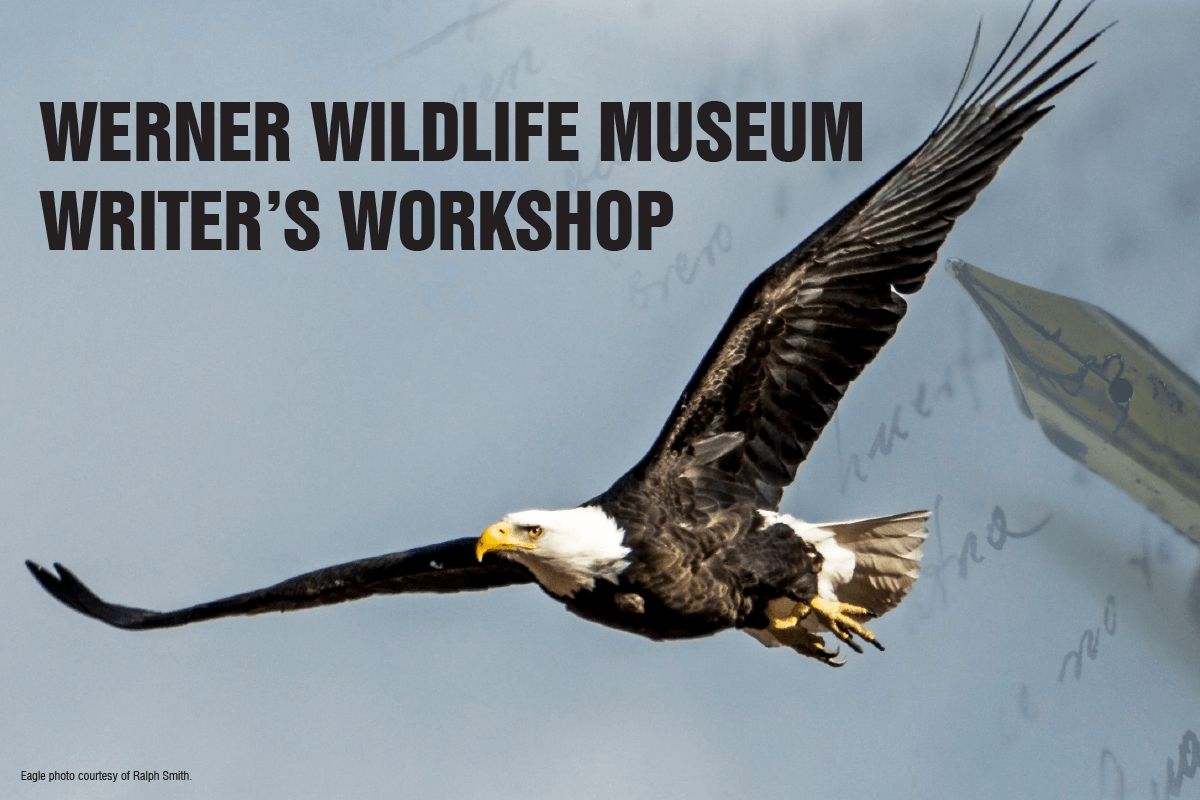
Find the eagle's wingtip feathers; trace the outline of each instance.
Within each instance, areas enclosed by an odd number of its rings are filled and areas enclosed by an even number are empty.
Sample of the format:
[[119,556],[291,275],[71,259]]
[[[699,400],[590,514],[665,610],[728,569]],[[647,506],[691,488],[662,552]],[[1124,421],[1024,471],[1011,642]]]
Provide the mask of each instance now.
[[52,564],[57,575],[33,561],[27,559],[25,563],[30,572],[44,590],[66,606],[86,615],[93,616],[82,605],[77,596],[81,590],[88,595],[92,594],[68,569],[58,562]]

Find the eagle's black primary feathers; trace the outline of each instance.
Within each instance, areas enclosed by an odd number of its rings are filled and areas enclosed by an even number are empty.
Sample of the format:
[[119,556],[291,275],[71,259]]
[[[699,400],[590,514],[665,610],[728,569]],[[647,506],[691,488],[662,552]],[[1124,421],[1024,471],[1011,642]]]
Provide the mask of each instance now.
[[[679,400],[652,448],[600,501],[670,478],[683,462],[700,463],[715,445],[724,449],[716,481],[754,491],[756,508],[774,509],[850,384],[891,338],[908,307],[902,295],[920,289],[956,219],[968,209],[1024,135],[1053,107],[1043,105],[1093,66],[1078,69],[1036,96],[1030,98],[1104,31],[1096,33],[1016,92],[1012,81],[996,92],[989,89],[968,105],[979,87],[920,147],[757,278],[746,289]],[[1013,80],[1023,77],[1079,21],[1087,6]],[[1058,8],[1058,2],[1014,59],[993,79],[993,84],[1012,69]],[[1008,43],[979,85],[996,70]]]
[[994,62],[959,103],[979,43],[978,30],[966,72],[942,119],[920,147],[749,284],[646,455],[610,489],[577,509],[511,513],[481,536],[349,563],[302,575],[271,587],[172,612],[159,613],[105,603],[59,564],[56,575],[27,561],[36,580],[65,605],[120,628],[168,627],[223,616],[299,609],[384,593],[465,591],[534,581],[585,618],[656,638],[696,636],[741,627],[768,645],[785,645],[828,663],[836,663],[818,633],[824,629],[856,648],[852,635],[878,644],[859,622],[899,604],[916,579],[928,512],[914,512],[867,520],[810,525],[777,512],[782,496],[851,383],[892,337],[908,306],[902,296],[920,289],[956,219],[969,208],[1028,130],[1050,111],[1049,102],[1091,67],[1066,69],[1103,31],[1099,31],[1036,73],[1089,7],[1085,6],[1043,45],[1039,42],[1062,0],[1018,47],[1029,6]]
[[56,575],[29,560],[25,564],[41,585],[56,598],[73,609],[117,627],[134,630],[170,627],[226,616],[288,611],[344,602],[372,595],[422,592],[447,593],[487,589],[532,582],[533,578],[527,569],[512,561],[480,563],[476,556],[476,537],[470,537],[386,555],[353,561],[303,574],[269,587],[170,612],[159,612],[107,603],[98,597],[72,573],[60,564],[55,564]]

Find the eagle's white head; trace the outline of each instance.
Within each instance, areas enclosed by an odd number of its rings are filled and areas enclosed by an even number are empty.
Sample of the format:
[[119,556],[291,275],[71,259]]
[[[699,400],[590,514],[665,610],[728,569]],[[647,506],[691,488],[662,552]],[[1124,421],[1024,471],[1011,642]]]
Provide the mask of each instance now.
[[557,596],[571,596],[581,588],[592,588],[598,578],[616,582],[618,575],[630,564],[626,559],[631,550],[624,545],[624,532],[614,520],[597,507],[585,506],[566,510],[530,510],[512,513],[484,531],[477,543],[476,552],[480,561],[488,551],[500,551],[528,568],[544,588]]

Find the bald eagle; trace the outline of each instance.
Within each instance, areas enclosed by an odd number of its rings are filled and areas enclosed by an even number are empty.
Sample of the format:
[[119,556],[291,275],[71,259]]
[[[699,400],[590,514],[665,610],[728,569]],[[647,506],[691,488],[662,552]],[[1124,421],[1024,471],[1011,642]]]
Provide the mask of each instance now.
[[300,609],[385,593],[457,592],[536,582],[549,595],[586,619],[659,640],[706,636],[731,627],[744,630],[769,646],[786,646],[830,665],[843,664],[822,637],[827,632],[861,653],[861,640],[883,649],[863,623],[897,606],[917,578],[928,511],[838,523],[810,524],[778,511],[780,500],[850,384],[893,335],[908,306],[902,296],[919,290],[955,220],[968,209],[1024,135],[1052,108],[1045,104],[1091,68],[1090,64],[1047,86],[1054,78],[1104,31],[1099,31],[1036,75],[1029,77],[1082,17],[1087,5],[1043,46],[1037,42],[1059,6],[1058,2],[1006,63],[1030,6],[980,82],[959,103],[979,43],[978,27],[966,71],[944,115],[920,147],[749,284],[697,369],[648,453],[608,490],[574,509],[515,512],[474,536],[325,568],[254,591],[165,613],[105,603],[59,563],[54,574],[30,561],[26,565],[45,589],[70,608],[119,628],[144,629],[176,626],[218,617]]

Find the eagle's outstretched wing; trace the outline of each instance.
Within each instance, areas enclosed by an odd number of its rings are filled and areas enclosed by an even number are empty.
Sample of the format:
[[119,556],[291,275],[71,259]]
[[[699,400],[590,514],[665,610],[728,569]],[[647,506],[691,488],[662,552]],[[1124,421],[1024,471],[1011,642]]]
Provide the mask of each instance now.
[[42,586],[61,602],[79,612],[119,628],[136,630],[177,626],[220,617],[292,610],[339,603],[377,594],[420,593],[449,593],[487,589],[534,581],[531,572],[515,562],[492,557],[479,561],[476,555],[476,538],[472,537],[345,563],[303,574],[269,587],[169,612],[159,612],[108,603],[98,597],[72,573],[60,564],[54,564],[57,575],[31,561],[25,564]]
[[976,87],[956,107],[957,91],[943,119],[920,147],[749,285],[684,391],[650,452],[606,493],[590,502],[616,508],[645,495],[686,497],[693,516],[709,505],[729,513],[730,499],[740,499],[747,507],[774,510],[850,384],[893,335],[908,306],[902,296],[921,287],[956,219],[968,209],[1024,135],[1053,107],[1044,105],[1091,67],[1085,66],[1046,86],[1104,31],[1097,32],[1032,78],[1028,77],[1078,22],[1087,5],[1043,46],[1035,44],[1059,6],[1058,2],[1009,62],[1002,62],[1030,12],[1028,6],[1008,41]]

